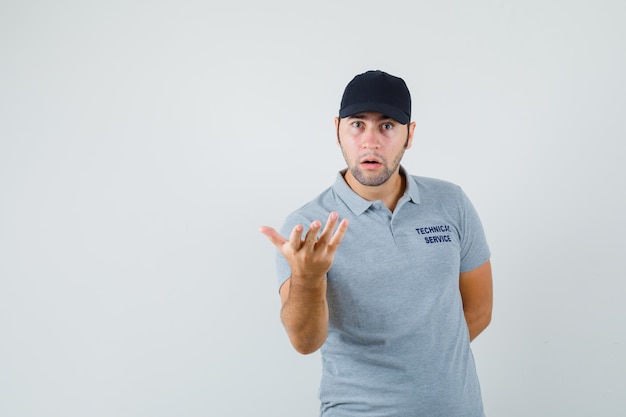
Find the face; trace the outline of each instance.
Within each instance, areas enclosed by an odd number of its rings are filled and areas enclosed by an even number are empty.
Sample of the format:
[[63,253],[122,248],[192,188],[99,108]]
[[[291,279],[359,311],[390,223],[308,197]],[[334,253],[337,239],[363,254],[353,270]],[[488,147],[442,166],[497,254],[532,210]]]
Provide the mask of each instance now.
[[366,112],[346,117],[342,119],[336,118],[335,123],[337,130],[338,141],[350,173],[359,183],[365,186],[378,186],[383,184],[398,172],[400,163],[405,150],[411,147],[415,123],[404,125],[380,113],[372,112]]

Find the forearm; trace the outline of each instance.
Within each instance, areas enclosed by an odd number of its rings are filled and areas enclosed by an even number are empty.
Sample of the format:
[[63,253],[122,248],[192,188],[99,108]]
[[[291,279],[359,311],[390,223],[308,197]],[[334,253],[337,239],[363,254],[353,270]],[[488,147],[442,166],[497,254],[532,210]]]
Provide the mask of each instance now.
[[485,311],[466,311],[464,312],[469,332],[470,337],[470,341],[474,340],[480,333],[487,328],[490,323],[491,319],[491,311],[483,310]]
[[326,339],[328,331],[328,307],[326,297],[326,279],[321,280],[319,284],[313,287],[301,285],[297,279],[291,278],[288,283],[288,294],[281,310],[281,320],[292,344],[297,351],[303,354],[309,354],[320,348]]
[[484,264],[470,271],[461,273],[459,283],[465,317],[469,331],[471,341],[480,334],[489,324],[491,320],[493,301],[492,274],[490,261],[486,261]]

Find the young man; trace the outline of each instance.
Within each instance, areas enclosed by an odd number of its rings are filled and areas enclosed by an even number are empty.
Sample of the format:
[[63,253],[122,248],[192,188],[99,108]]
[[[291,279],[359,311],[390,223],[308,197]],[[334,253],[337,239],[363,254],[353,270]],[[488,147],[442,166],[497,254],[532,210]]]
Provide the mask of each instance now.
[[409,175],[400,164],[404,152],[412,146],[415,122],[411,122],[411,100],[409,90],[402,79],[380,71],[368,71],[353,78],[344,91],[339,116],[335,118],[337,140],[348,167],[339,173],[333,186],[289,216],[280,232],[265,226],[259,229],[278,248],[277,267],[282,304],[281,319],[295,349],[305,355],[321,348],[323,369],[320,393],[322,417],[377,416],[394,417],[480,417],[484,415],[479,384],[469,343],[490,323],[492,306],[492,282],[489,251],[479,218],[467,197],[458,186],[439,180]]

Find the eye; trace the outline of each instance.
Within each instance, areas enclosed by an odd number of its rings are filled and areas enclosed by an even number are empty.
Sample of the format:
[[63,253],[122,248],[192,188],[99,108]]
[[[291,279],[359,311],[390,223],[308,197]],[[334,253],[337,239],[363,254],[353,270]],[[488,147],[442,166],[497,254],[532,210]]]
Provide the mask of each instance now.
[[382,126],[382,130],[391,130],[393,128],[393,124],[391,123],[384,123]]
[[353,121],[351,124],[351,126],[357,128],[361,128],[363,125],[361,121]]

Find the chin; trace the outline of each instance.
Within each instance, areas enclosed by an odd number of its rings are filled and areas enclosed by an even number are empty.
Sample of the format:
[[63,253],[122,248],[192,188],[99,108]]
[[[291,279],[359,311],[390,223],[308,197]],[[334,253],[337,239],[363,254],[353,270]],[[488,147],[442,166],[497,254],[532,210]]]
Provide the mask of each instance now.
[[370,176],[365,174],[360,170],[356,169],[352,170],[352,174],[358,182],[365,186],[379,186],[387,182],[390,177],[388,172],[381,173],[374,175]]

